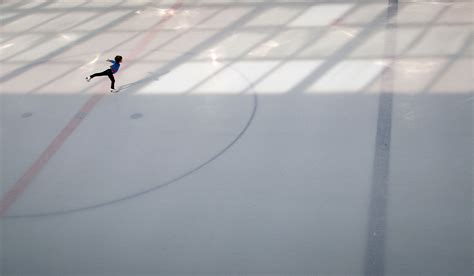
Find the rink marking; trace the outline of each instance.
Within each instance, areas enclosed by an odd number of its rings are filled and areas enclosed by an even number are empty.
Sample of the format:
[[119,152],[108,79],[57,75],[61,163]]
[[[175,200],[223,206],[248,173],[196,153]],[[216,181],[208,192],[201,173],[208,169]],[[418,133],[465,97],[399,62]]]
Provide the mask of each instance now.
[[[209,159],[186,172],[170,180],[140,192],[120,198],[79,208],[48,212],[28,214],[10,215],[4,215],[3,218],[27,218],[51,216],[68,214],[102,207],[110,205],[135,198],[168,186],[176,182],[197,172],[217,159],[225,153],[239,141],[248,130],[255,118],[258,107],[258,96],[251,84],[248,89],[253,90],[253,105],[251,113],[248,120],[243,128],[232,141]],[[229,31],[218,33],[197,45],[191,53],[196,53],[208,47],[217,41],[228,35]],[[228,30],[232,30],[246,22],[261,12],[264,6],[260,6],[260,8],[256,8],[225,28]],[[166,72],[174,68],[179,64],[183,64],[193,56],[185,53],[176,59],[171,63],[160,69],[160,71]],[[138,84],[136,90],[141,89],[144,84]]]
[[[374,275],[381,276],[385,275],[386,237],[388,200],[389,195],[390,173],[391,137],[392,130],[394,79],[393,64],[394,60],[393,58],[389,66],[387,66],[382,75],[382,90],[379,96],[378,101],[377,122],[375,140],[375,145],[369,203],[367,230],[366,237],[367,237],[364,261],[364,275]],[[397,24],[389,21],[396,17],[398,12],[398,5],[396,0],[390,0],[390,4],[387,9],[386,14],[386,28],[392,27]],[[396,33],[385,39],[385,54],[392,57],[396,51]]]
[[[83,120],[94,108],[98,103],[106,94],[104,92],[99,94],[95,94],[87,101],[53,140],[49,145],[13,186],[2,198],[0,202],[0,217],[3,217],[10,207],[23,193],[27,187],[38,174],[41,170],[56,153],[66,141]],[[140,41],[134,50],[131,55],[130,60],[133,61],[136,57],[153,38],[153,36],[157,34],[159,30],[155,29],[170,19],[177,13],[173,12],[168,12],[163,18],[159,20],[154,29],[147,33],[145,37]],[[182,0],[179,0],[168,9],[175,11],[182,7]]]
[[[258,96],[256,91],[251,86],[247,88],[253,92],[253,102],[250,114],[244,126],[230,142],[207,160],[193,168],[169,180],[142,191],[119,198],[104,202],[99,203],[92,205],[70,209],[48,212],[28,214],[12,215],[3,216],[5,218],[29,218],[61,215],[84,211],[98,208],[133,199],[140,196],[147,194],[166,187],[175,183],[197,172],[214,161],[225,153],[239,141],[247,131],[252,124],[256,115],[258,108]],[[239,71],[235,71],[244,79],[250,82],[246,76]]]

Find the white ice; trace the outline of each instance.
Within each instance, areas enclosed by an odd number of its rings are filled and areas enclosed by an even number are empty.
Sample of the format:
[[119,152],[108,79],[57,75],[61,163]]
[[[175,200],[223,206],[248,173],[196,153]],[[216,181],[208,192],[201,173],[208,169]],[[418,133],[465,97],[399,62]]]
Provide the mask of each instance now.
[[[435,275],[473,275],[473,130],[474,5],[473,1],[392,1],[321,0],[309,1],[255,0],[74,0],[40,1],[2,0],[1,5],[0,46],[0,142],[0,275],[181,275],[185,274],[222,275]],[[115,78],[119,93],[110,93],[107,76],[86,82],[85,77],[110,65],[104,60],[122,54],[123,63]]]

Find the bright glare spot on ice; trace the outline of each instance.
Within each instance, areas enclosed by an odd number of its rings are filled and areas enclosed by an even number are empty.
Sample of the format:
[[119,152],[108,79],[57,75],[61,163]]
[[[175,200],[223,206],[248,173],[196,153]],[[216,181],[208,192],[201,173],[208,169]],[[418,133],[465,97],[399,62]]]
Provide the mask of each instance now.
[[373,62],[375,63],[374,64],[379,66],[388,67],[389,67],[389,63],[390,65],[389,61],[383,60],[377,60]]
[[346,35],[350,37],[355,37],[355,34],[346,30],[342,28],[338,28],[339,31]]
[[215,67],[216,66],[220,64],[218,61],[218,54],[216,53],[216,49],[214,48],[215,49],[210,49],[209,51],[210,57],[212,61],[212,63]]
[[15,44],[11,43],[9,44],[5,44],[7,45],[0,46],[0,49],[5,49],[10,47],[14,45]]
[[158,8],[157,10],[159,15],[164,16],[172,16],[176,14],[175,10],[171,9],[160,9]]
[[247,54],[250,56],[263,57],[267,56],[270,51],[275,48],[279,47],[281,45],[277,42],[272,40],[269,41],[264,43],[254,50]]
[[97,54],[95,58],[96,59],[94,59],[90,62],[88,63],[90,64],[94,64],[95,63],[99,60],[100,56],[100,54]]
[[62,35],[61,36],[66,40],[70,41],[73,39],[69,36],[64,34]]
[[61,34],[61,36],[64,40],[68,41],[72,41],[77,39],[77,35],[73,34]]
[[279,46],[280,44],[278,42],[271,40],[269,41],[262,45],[272,48],[275,48]]
[[185,29],[189,28],[189,26],[184,24],[185,25],[179,25],[173,28],[174,30],[178,30]]

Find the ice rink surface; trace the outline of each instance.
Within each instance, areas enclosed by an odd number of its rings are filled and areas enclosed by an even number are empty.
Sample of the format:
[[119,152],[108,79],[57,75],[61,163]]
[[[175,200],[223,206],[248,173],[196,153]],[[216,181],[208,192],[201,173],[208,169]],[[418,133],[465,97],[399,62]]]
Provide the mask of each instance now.
[[[158,1],[132,0],[79,0],[35,1],[1,0],[0,74],[1,128],[0,275],[413,275],[473,275],[473,44],[474,1],[381,1],[176,0]],[[115,76],[119,93],[109,93],[108,77],[85,81],[85,76],[109,68],[105,59],[123,55],[122,67]]]

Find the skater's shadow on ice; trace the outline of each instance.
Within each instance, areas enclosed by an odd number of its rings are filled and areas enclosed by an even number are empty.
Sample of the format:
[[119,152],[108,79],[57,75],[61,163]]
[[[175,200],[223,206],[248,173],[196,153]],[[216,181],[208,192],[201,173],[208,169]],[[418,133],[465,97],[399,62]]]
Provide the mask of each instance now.
[[149,82],[156,81],[158,81],[160,77],[170,72],[169,70],[161,70],[161,71],[153,73],[154,72],[148,72],[148,76],[144,78],[137,81],[126,84],[119,86],[119,90],[122,90],[132,88],[141,84],[145,84]]

